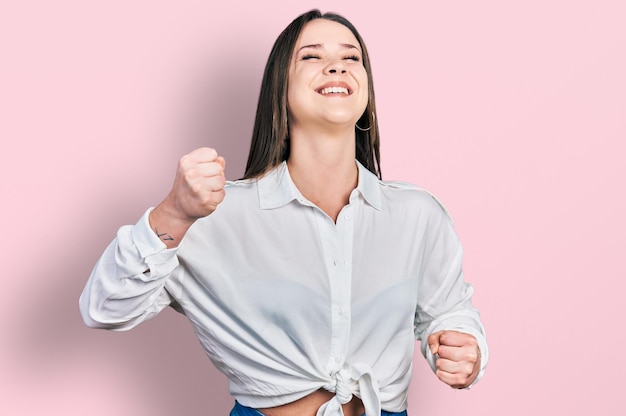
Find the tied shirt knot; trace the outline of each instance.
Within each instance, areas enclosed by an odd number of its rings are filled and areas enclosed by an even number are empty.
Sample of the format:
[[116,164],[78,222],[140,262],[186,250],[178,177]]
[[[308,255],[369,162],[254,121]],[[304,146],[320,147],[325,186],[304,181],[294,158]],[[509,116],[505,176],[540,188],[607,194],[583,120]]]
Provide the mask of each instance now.
[[359,397],[363,403],[366,416],[380,416],[381,408],[378,383],[372,374],[371,368],[367,365],[363,363],[356,363],[352,365],[344,365],[341,370],[335,373],[327,384],[322,387],[329,391],[335,393],[334,397],[319,408],[316,416],[344,416],[341,405],[350,402],[354,395]]

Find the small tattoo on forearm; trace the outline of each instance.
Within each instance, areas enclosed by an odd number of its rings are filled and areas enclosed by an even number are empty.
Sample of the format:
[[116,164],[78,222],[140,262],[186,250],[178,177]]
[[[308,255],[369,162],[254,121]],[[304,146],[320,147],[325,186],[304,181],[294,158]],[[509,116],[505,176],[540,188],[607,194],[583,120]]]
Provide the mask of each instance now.
[[159,233],[157,229],[155,228],[154,230],[157,236],[161,239],[165,241],[174,241],[174,238],[167,233]]

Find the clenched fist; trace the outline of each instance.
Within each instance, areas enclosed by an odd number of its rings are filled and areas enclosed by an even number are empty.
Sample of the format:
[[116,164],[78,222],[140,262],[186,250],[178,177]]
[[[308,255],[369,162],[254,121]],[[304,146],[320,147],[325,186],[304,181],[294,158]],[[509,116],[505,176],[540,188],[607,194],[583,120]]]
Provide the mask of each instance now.
[[223,200],[225,195],[224,188],[226,181],[224,173],[225,161],[213,148],[199,148],[182,157],[179,161],[172,189],[165,199],[149,214],[150,225],[160,239],[169,247],[177,246],[187,230],[196,220],[212,213]]
[[179,160],[178,167],[172,190],[169,195],[179,217],[191,220],[207,216],[215,210],[224,197],[224,187],[226,180],[224,174],[225,160],[212,148],[199,148],[184,156]]
[[438,355],[436,362],[436,374],[440,380],[454,388],[465,388],[472,384],[479,372],[481,363],[479,348],[475,337],[469,334],[451,330],[435,332],[428,337],[428,342],[432,355]]

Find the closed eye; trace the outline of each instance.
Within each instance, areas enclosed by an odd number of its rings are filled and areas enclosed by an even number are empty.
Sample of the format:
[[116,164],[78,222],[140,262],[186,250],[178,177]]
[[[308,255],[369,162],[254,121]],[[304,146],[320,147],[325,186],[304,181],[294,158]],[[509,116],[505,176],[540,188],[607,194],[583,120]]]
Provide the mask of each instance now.
[[351,56],[347,56],[343,59],[350,60],[352,60],[356,62],[358,62],[360,61],[360,57],[356,55],[349,55]]
[[317,55],[311,54],[306,54],[301,57],[301,60],[305,61],[306,60],[315,59],[319,59],[321,58]]

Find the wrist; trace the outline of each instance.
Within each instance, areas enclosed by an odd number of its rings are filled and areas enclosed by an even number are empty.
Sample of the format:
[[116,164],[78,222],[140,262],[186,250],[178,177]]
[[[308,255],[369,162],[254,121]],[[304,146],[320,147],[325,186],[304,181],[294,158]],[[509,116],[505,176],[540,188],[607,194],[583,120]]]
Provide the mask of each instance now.
[[148,217],[150,227],[161,241],[165,243],[169,249],[178,245],[184,236],[189,227],[196,221],[182,214],[166,199],[151,211]]

